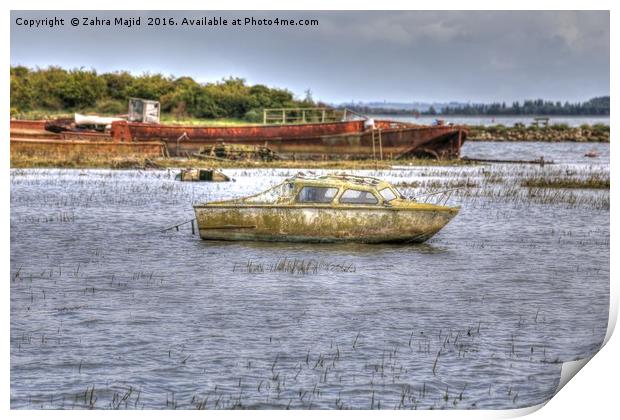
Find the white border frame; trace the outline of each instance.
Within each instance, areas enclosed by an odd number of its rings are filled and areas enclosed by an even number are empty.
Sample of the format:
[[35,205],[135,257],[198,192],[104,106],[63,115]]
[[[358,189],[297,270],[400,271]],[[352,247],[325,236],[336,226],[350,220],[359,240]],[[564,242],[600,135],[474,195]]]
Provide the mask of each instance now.
[[[497,2],[485,0],[471,0],[465,3],[454,0],[443,0],[422,3],[400,0],[367,1],[333,0],[326,4],[318,4],[316,0],[298,0],[294,2],[283,0],[264,1],[259,4],[249,1],[227,0],[214,0],[207,3],[194,0],[177,0],[171,3],[136,0],[131,2],[112,0],[103,2],[91,1],[87,4],[76,0],[58,0],[52,3],[40,0],[6,1],[2,10],[4,22],[9,22],[11,9],[22,10],[49,10],[51,5],[60,10],[140,10],[182,10],[257,10],[259,5],[262,10],[483,10],[610,10],[610,57],[611,61],[610,78],[610,95],[619,98],[616,79],[618,72],[617,34],[620,21],[617,17],[619,2],[592,0],[587,2],[550,0],[542,2],[530,0]],[[518,410],[430,411],[420,411],[415,414],[388,410],[378,412],[360,411],[347,412],[321,411],[320,416],[342,416],[358,419],[362,417],[406,416],[452,418],[503,418],[519,416],[539,411],[533,417],[546,418],[580,419],[585,416],[604,417],[613,412],[617,412],[615,391],[619,363],[616,355],[620,353],[618,339],[611,339],[618,315],[618,263],[610,257],[610,307],[609,322],[604,347],[599,354],[584,360],[565,363],[562,368],[559,392],[579,370],[588,364],[580,378],[570,384],[548,403],[549,407],[538,411],[544,404]],[[2,348],[2,371],[4,380],[1,385],[4,413],[16,418],[28,418],[43,415],[54,418],[84,416],[85,411],[67,412],[23,410],[10,411],[10,336],[10,288],[5,286],[2,293],[4,344]],[[616,248],[617,218],[613,216],[613,209],[619,207],[612,188],[619,182],[615,165],[618,160],[616,146],[610,148],[611,155],[610,174],[612,180],[610,220],[610,256]],[[9,139],[4,137],[0,157],[3,167],[0,193],[4,203],[10,203],[9,174]],[[88,413],[89,417],[110,416],[132,418],[143,416],[162,418],[180,414],[176,412],[147,411],[142,413],[97,411]],[[4,68],[10,66],[10,25],[4,25],[0,31],[4,46],[2,57]],[[236,418],[248,415],[244,413],[225,411],[204,413],[192,412],[183,412],[184,416],[216,416],[222,418]],[[281,418],[291,413],[283,411],[252,411],[249,415],[264,419]],[[6,82],[2,85],[3,100],[0,115],[9,116],[9,86]],[[5,206],[1,233],[4,238],[9,238],[9,206]],[[10,270],[9,242],[2,244],[2,257],[5,262],[5,270]],[[613,106],[610,121],[612,138],[618,139],[618,128],[615,122],[616,110]],[[320,412],[312,411],[294,411],[294,416],[305,418],[315,417]],[[9,134],[8,118],[0,120],[3,133]]]

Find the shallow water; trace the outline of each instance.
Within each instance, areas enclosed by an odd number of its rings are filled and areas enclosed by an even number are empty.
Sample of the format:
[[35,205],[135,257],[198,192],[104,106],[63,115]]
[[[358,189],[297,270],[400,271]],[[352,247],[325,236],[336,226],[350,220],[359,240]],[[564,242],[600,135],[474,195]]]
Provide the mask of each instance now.
[[[536,160],[543,156],[546,161],[550,160],[558,164],[576,164],[590,166],[609,166],[610,158],[609,149],[610,151],[609,143],[587,143],[565,142],[552,143],[540,142],[475,142],[464,142],[462,150],[462,156],[489,159],[524,160]],[[585,156],[586,152],[595,151],[599,155],[593,158]]]
[[[396,168],[388,171],[362,171],[397,183],[470,179],[478,186],[455,194],[449,202],[463,206],[459,215],[431,241],[421,245],[327,245],[200,241],[187,225],[163,233],[161,229],[193,218],[191,202],[254,193],[277,183],[297,170],[227,170],[235,183],[181,183],[174,180],[174,171],[12,170],[11,176],[11,408],[338,408],[517,408],[545,401],[555,393],[562,362],[589,356],[600,347],[606,331],[609,297],[609,191],[571,191],[579,200],[557,197],[550,201],[529,196],[526,188],[507,194],[517,179],[534,174],[570,171],[584,176],[593,171],[609,172],[604,155],[595,164],[572,151],[574,145],[565,143],[544,156],[565,163],[542,167],[513,165]],[[490,145],[471,144],[471,153],[493,153]],[[530,143],[518,145],[534,156],[540,152]],[[418,194],[426,188],[402,188],[406,194]],[[501,180],[490,181],[489,172],[497,173]]]

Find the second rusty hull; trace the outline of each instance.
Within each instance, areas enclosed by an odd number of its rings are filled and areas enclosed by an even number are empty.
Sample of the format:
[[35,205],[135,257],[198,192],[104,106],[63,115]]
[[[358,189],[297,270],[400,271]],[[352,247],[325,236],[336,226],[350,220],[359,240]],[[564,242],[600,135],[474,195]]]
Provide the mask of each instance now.
[[221,143],[251,145],[267,147],[281,157],[288,159],[395,159],[406,157],[427,157],[439,159],[453,159],[459,157],[461,145],[465,141],[467,132],[464,128],[456,126],[425,126],[389,121],[376,121],[375,129],[365,129],[363,121],[350,121],[330,123],[309,124],[225,127],[208,127],[142,124],[123,122],[112,124],[112,136],[115,141],[126,142],[159,140],[165,143],[168,153],[173,156],[183,156],[197,152],[206,147]]

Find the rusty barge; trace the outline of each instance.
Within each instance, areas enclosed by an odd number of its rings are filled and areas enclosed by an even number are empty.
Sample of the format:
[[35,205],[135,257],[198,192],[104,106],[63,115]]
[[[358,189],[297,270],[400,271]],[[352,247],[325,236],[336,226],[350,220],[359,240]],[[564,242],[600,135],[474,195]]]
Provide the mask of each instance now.
[[466,138],[466,131],[463,127],[447,126],[424,126],[385,120],[374,121],[374,126],[368,127],[365,120],[338,122],[271,125],[256,125],[225,127],[208,127],[165,125],[156,125],[121,121],[112,123],[111,137],[115,142],[162,141],[170,156],[183,156],[199,152],[208,146],[233,143],[267,148],[286,159],[396,159],[416,157],[426,157],[438,159],[454,159],[459,157],[461,146]]
[[362,116],[341,113],[336,120],[328,121],[323,110],[320,118],[312,117],[313,109],[292,110],[303,117],[291,117],[282,109],[282,118],[276,122],[265,117],[263,124],[231,126],[184,126],[132,119],[111,121],[105,130],[92,127],[78,127],[75,123],[52,121],[11,121],[11,145],[17,148],[25,145],[43,147],[50,140],[56,149],[61,145],[69,147],[73,144],[86,145],[90,142],[100,148],[105,146],[106,150],[148,150],[151,155],[190,157],[217,146],[232,145],[266,151],[279,158],[289,160],[342,160],[355,159],[392,160],[419,157],[443,160],[459,158],[461,147],[467,136],[466,127],[440,124],[434,125],[419,125],[400,121],[376,120]]

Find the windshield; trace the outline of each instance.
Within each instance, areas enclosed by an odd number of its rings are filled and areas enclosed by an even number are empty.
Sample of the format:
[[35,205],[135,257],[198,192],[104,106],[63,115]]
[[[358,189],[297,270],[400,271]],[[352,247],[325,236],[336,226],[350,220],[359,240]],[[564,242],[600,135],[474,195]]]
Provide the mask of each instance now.
[[386,202],[389,202],[399,197],[389,188],[387,187],[380,191],[379,192]]
[[270,204],[287,200],[291,197],[294,190],[294,185],[291,183],[284,183],[276,186],[268,190],[258,194],[248,197],[244,198],[243,201],[248,203],[265,204]]

